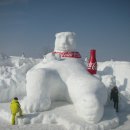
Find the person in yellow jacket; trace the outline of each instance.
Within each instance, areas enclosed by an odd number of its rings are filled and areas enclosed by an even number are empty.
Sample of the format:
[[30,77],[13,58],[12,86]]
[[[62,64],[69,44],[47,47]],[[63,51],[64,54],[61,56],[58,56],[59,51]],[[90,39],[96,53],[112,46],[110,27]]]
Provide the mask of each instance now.
[[15,118],[17,113],[19,113],[19,116],[22,116],[22,110],[19,102],[17,97],[15,97],[11,102],[10,107],[12,116],[11,121],[12,125],[15,125]]

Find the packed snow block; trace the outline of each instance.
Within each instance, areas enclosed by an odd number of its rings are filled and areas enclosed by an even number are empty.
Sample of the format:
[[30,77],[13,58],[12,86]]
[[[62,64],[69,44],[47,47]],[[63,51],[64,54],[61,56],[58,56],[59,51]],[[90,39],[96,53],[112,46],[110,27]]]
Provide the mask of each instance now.
[[[65,101],[72,102],[74,105],[78,115],[88,122],[91,123],[96,123],[100,121],[102,119],[104,111],[104,106],[107,100],[107,91],[105,87],[102,82],[95,77],[91,75],[86,71],[86,67],[84,64],[83,60],[80,58],[73,58],[69,57],[69,58],[65,57],[57,60],[57,55],[56,57],[54,53],[49,53],[41,63],[35,66],[30,70],[28,72],[26,76],[26,80],[27,82],[26,87],[27,95],[22,102],[22,106],[25,111],[30,112],[37,112],[47,110],[51,107],[51,102],[54,101],[59,100],[59,101],[63,100]],[[55,49],[59,51],[62,50],[75,50],[75,44],[74,40],[73,33],[69,32],[61,32],[63,33],[56,34],[56,47]],[[66,44],[66,49],[65,47]]]

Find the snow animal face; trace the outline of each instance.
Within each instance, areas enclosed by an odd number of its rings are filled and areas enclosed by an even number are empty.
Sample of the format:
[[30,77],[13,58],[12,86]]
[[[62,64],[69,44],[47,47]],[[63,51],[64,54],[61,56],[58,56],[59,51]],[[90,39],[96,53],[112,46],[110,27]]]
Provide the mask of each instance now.
[[75,38],[74,40],[75,33],[71,32],[60,32],[62,33],[58,33],[54,36],[56,36],[55,44],[55,48],[54,51],[72,51],[70,52],[75,51],[76,51],[76,47]]

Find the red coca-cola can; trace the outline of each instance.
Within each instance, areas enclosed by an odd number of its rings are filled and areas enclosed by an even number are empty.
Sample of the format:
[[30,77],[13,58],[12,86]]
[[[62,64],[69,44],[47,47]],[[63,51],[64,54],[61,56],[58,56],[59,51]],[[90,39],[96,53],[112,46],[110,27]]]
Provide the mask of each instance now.
[[96,74],[97,72],[97,66],[96,55],[96,51],[97,50],[93,49],[91,50],[90,51],[90,57],[88,61],[87,67],[87,71],[91,74]]

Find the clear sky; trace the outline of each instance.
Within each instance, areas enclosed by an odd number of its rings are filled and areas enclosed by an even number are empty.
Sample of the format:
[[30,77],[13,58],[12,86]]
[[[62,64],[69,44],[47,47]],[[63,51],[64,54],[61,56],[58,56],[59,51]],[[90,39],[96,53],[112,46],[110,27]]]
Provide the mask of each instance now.
[[76,33],[77,46],[77,50],[81,53],[82,57],[89,56],[89,49],[97,49],[97,60],[100,61],[111,60],[111,59],[123,61],[130,61],[130,0],[0,0],[0,51],[8,55],[19,56],[24,52],[27,57],[34,57],[36,58],[41,57],[44,51],[50,50],[50,51],[54,49],[55,33],[60,32],[71,31]]

